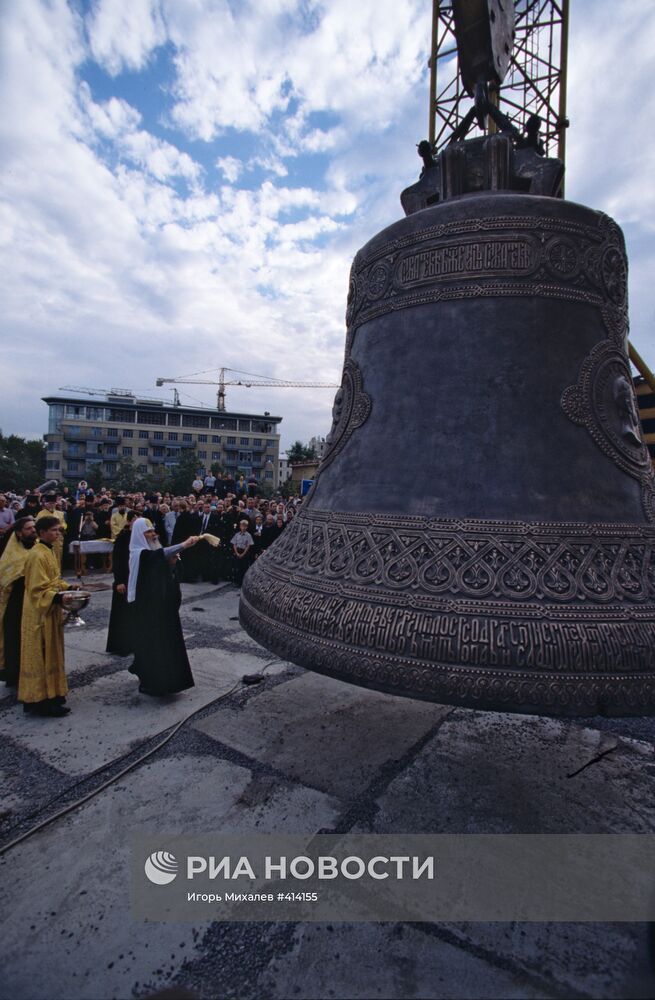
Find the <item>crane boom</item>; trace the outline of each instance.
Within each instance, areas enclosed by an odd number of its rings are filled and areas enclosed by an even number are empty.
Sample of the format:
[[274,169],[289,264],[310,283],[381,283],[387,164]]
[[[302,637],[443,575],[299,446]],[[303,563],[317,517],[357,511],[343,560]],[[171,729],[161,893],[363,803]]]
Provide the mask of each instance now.
[[[157,377],[156,386],[162,386],[166,383],[218,385],[217,406],[219,411],[225,412],[225,386],[291,388],[299,387],[308,388],[338,388],[339,384],[335,383],[316,381],[300,381],[288,380],[242,372],[222,367],[218,369],[219,379],[208,379],[196,378],[195,375],[202,375],[208,372],[199,372],[192,375],[172,378],[168,377]],[[228,372],[242,378],[225,378]]]

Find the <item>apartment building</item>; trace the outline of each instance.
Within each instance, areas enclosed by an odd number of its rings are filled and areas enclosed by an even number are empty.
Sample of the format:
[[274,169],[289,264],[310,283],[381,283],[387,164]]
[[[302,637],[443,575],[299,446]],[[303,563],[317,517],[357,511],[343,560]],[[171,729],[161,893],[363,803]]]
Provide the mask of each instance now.
[[89,398],[65,395],[42,397],[48,408],[47,471],[48,477],[76,482],[85,477],[91,465],[101,463],[104,477],[110,482],[121,458],[132,458],[140,474],[154,473],[160,465],[170,469],[178,464],[185,450],[190,449],[197,453],[199,468],[208,469],[217,462],[223,470],[236,474],[239,470],[247,476],[253,472],[262,483],[278,487],[279,451],[280,438],[278,427],[282,419],[267,412],[263,414],[224,412],[201,407],[191,407],[138,397],[128,390],[114,390]]

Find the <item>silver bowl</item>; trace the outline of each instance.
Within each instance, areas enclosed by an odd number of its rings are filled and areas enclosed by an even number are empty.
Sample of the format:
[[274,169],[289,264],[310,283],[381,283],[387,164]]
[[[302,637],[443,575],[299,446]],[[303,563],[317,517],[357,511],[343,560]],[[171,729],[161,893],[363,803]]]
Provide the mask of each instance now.
[[68,614],[63,623],[70,627],[81,627],[86,624],[79,616],[79,611],[86,607],[89,602],[91,595],[89,592],[77,590],[70,590],[61,593],[61,602],[63,610]]

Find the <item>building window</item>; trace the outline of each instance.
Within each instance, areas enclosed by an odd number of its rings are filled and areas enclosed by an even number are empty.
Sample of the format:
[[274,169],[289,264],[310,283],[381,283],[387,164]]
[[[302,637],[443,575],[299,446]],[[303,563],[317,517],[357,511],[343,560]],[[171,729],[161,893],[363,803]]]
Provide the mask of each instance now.
[[130,438],[134,437],[133,436],[133,429],[123,429],[122,433],[123,437]]
[[212,435],[212,443],[215,444],[220,444],[221,442],[221,437],[217,435]]
[[253,447],[261,447],[263,443],[262,439],[253,439]]
[[220,452],[216,451],[212,451],[212,461],[219,461],[220,459]]
[[47,447],[48,451],[52,451],[59,450],[60,446],[60,442],[56,441],[49,441]]
[[178,433],[176,432],[170,432],[169,431],[168,436],[169,441],[177,441],[178,439]]
[[164,425],[166,422],[166,415],[164,412],[146,411],[137,411],[137,422],[150,425]]
[[126,422],[131,423],[135,423],[135,413],[136,412],[124,409],[114,409],[110,408],[108,412],[108,420],[112,422],[122,423]]
[[105,455],[117,455],[117,445],[107,444],[105,447]]
[[82,406],[66,405],[66,417],[72,417],[76,418],[83,417],[86,409]]
[[250,420],[238,420],[238,430],[243,431],[251,431],[251,424]]
[[139,438],[143,439],[147,439],[149,435],[148,431],[143,430],[139,430]]
[[92,420],[104,420],[104,408],[91,407],[87,407],[86,413],[87,419]]
[[155,446],[154,448],[153,446],[153,455],[157,457],[163,457],[165,449],[163,447],[159,446]]
[[175,414],[169,413],[168,416],[168,425],[173,426],[180,427],[180,413]]
[[59,465],[59,459],[53,459],[51,460],[47,460],[46,465],[46,469],[51,470],[58,469]]
[[132,447],[124,447],[123,446],[122,451],[123,456],[130,457],[132,456]]
[[180,449],[178,448],[172,448],[170,447],[166,449],[166,457],[179,459],[179,455]]
[[199,451],[198,454],[199,459],[206,459],[206,452],[204,451]]
[[238,459],[239,463],[246,463],[248,464],[252,463],[252,454],[249,450],[248,452],[244,451],[240,451]]
[[192,415],[184,415],[182,421],[182,425],[188,427],[205,428],[209,427],[209,417]]
[[147,473],[147,465],[143,464],[142,464],[138,466],[138,471],[141,473]]
[[229,435],[226,439],[226,443],[229,445],[235,445],[236,443],[236,437],[229,437]]
[[148,448],[146,447],[139,447],[138,451],[138,455],[141,456],[147,457],[148,453]]
[[161,431],[155,431],[153,435],[154,439],[157,440],[163,440],[165,434]]
[[77,472],[79,468],[79,463],[74,461],[73,462],[69,461],[68,464],[68,471],[71,472]]
[[187,433],[183,433],[182,438],[183,441],[187,442],[191,442],[193,439],[191,434]]
[[107,431],[107,435],[110,437],[118,437],[118,429],[116,428],[108,428]]
[[92,429],[91,427],[91,432],[92,436],[97,438],[102,436],[102,428],[98,427],[93,427]]
[[247,437],[241,437],[239,442],[241,445],[248,446],[250,443],[250,439]]
[[115,473],[116,469],[116,463],[112,462],[108,462],[104,464],[106,469],[107,474],[112,475]]
[[198,434],[198,441],[201,443],[207,443],[208,437],[208,436],[204,434],[200,434],[199,436]]
[[57,404],[53,404],[49,406],[49,422],[48,433],[56,433],[61,431],[61,420],[64,413],[64,409],[63,405]]
[[265,474],[265,478],[268,479],[273,479],[273,472],[271,471],[266,471]]

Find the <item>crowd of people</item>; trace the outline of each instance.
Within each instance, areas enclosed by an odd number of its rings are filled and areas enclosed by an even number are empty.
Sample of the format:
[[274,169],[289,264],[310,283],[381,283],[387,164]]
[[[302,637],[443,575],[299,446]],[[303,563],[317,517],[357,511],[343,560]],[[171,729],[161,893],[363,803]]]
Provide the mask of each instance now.
[[112,550],[114,582],[106,651],[134,658],[128,669],[139,678],[139,691],[152,695],[171,694],[194,685],[179,618],[180,582],[207,581],[215,585],[224,579],[240,586],[247,569],[284,530],[296,514],[301,500],[264,499],[256,495],[256,483],[209,477],[194,480],[189,495],[122,493],[104,488],[95,493],[83,480],[73,492],[67,487],[40,492],[34,489],[18,496],[10,492],[0,493],[0,677],[8,686],[17,688],[25,713],[58,718],[67,714],[62,605],[68,600],[61,595],[80,586],[63,580],[63,572],[72,562],[72,553],[79,542],[104,541]]

